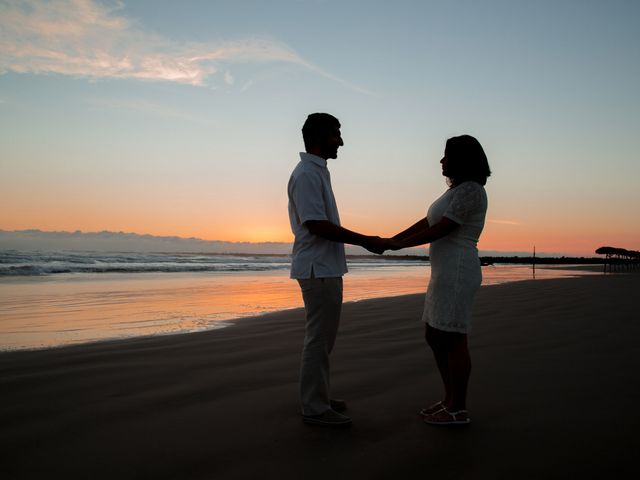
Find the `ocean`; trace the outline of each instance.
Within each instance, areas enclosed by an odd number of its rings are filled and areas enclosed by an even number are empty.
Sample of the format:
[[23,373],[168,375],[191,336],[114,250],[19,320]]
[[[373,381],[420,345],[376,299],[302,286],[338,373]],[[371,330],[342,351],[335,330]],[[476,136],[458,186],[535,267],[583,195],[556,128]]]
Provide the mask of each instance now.
[[[289,257],[277,255],[243,255],[107,253],[34,252],[2,251],[0,255],[0,351],[49,348],[75,344],[144,336],[194,332],[225,327],[237,319],[303,306],[297,283],[289,278]],[[347,260],[350,272],[345,276],[345,301],[358,301],[366,299],[424,292],[429,281],[430,269],[427,259],[382,256],[378,257],[351,257]],[[533,279],[532,266],[515,265],[483,266],[483,285]],[[534,277],[539,279],[574,276],[585,272],[538,268]]]

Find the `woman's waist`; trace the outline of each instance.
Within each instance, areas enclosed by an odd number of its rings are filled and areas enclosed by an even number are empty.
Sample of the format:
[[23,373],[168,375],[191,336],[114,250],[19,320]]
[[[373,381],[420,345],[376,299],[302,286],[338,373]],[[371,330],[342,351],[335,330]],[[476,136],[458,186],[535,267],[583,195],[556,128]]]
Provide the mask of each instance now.
[[451,253],[452,250],[456,250],[462,253],[468,252],[477,254],[477,239],[466,237],[445,237],[436,241],[435,241],[430,244],[430,251],[446,251]]

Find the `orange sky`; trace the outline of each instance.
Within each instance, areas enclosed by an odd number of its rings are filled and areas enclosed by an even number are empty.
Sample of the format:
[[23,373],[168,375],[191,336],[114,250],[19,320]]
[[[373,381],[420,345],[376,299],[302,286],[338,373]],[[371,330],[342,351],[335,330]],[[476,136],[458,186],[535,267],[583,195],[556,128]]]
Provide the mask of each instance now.
[[9,2],[0,15],[3,48],[0,71],[0,230],[39,229],[49,231],[117,231],[231,241],[290,241],[285,185],[303,147],[300,129],[308,113],[325,110],[340,118],[345,145],[329,166],[343,225],[366,234],[393,235],[424,216],[428,207],[446,188],[439,163],[447,137],[467,133],[475,136],[485,148],[493,174],[487,184],[489,211],[479,248],[509,252],[540,252],[588,256],[604,244],[640,251],[638,132],[640,128],[639,61],[638,5],[634,2],[581,4],[543,3],[524,7],[517,2],[452,4],[414,1],[401,10],[390,1],[367,5],[367,22],[357,2],[343,2],[338,13],[344,28],[333,28],[336,11],[318,8],[317,2],[296,2],[296,9],[275,6],[257,13],[231,1],[221,16],[218,2],[105,2],[59,0],[55,2]]
[[[207,240],[220,240],[240,242],[290,242],[292,238],[286,215],[286,202],[279,211],[259,215],[242,212],[231,212],[208,219],[205,212],[194,209],[189,216],[180,213],[172,214],[166,209],[151,210],[143,213],[135,208],[111,211],[107,208],[100,209],[87,202],[73,209],[61,207],[44,212],[29,209],[25,204],[21,209],[3,210],[0,214],[0,224],[4,230],[18,230],[36,228],[47,231],[59,230],[92,232],[105,230],[130,232],[163,236],[195,237]],[[535,244],[538,253],[544,252],[570,255],[595,256],[594,250],[601,245],[612,245],[632,249],[639,244],[640,237],[637,233],[625,232],[623,225],[618,231],[602,232],[598,225],[580,225],[575,222],[523,225],[493,219],[490,214],[478,247],[482,250],[513,252],[531,252]],[[419,218],[408,216],[373,220],[351,218],[346,214],[342,221],[346,227],[368,234],[391,236]],[[58,210],[60,215],[51,215]]]

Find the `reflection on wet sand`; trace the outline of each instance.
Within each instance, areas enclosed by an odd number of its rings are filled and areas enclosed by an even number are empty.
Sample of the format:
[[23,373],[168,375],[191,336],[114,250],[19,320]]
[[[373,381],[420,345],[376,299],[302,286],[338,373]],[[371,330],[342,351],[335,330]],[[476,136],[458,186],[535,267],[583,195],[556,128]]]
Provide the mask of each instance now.
[[[72,274],[47,277],[30,277],[3,279],[0,284],[0,350],[31,348],[42,348],[126,337],[200,331],[228,325],[228,320],[280,310],[300,307],[302,303],[296,282],[289,279],[286,270],[277,272],[177,274]],[[364,299],[424,292],[429,278],[429,268],[424,266],[354,269],[345,278],[345,301],[355,301]],[[492,266],[483,268],[484,284],[492,284],[531,278],[531,267]],[[536,278],[550,278],[575,275],[580,272],[538,269]]]

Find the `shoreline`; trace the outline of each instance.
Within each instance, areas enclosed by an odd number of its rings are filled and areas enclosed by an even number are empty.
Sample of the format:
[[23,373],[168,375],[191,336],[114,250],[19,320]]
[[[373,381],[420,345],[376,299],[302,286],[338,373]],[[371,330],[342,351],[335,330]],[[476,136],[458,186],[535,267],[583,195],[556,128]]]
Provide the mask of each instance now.
[[[184,335],[222,329],[254,316],[261,318],[266,313],[303,307],[299,289],[283,272],[258,272],[252,275],[248,273],[215,275],[201,273],[143,274],[68,274],[59,279],[30,278],[28,282],[22,281],[0,284],[0,297],[6,300],[4,312],[0,312],[1,329],[0,356],[8,352],[66,348],[75,345],[125,341],[138,338]],[[353,270],[345,279],[345,303],[410,294],[424,295],[429,276],[429,269],[410,267],[409,269]],[[485,286],[497,283],[508,283],[532,278],[532,268],[519,266],[512,267],[491,266],[483,268]],[[539,269],[535,276],[539,280],[550,277],[574,276],[580,274],[574,270]],[[595,273],[587,268],[590,275]]]
[[[303,333],[302,309],[265,314],[216,331],[73,346],[58,349],[10,352],[0,354],[0,446],[6,459],[0,464],[2,478],[31,479],[49,477],[109,479],[149,478],[160,479],[251,478],[258,475],[286,479],[335,477],[361,479],[422,478],[427,474],[449,478],[598,478],[639,471],[634,455],[640,445],[636,434],[640,419],[635,412],[640,395],[636,380],[640,365],[636,296],[640,283],[640,276],[619,274],[547,280],[528,280],[480,288],[474,308],[474,328],[469,337],[474,368],[469,389],[469,406],[473,424],[467,429],[433,428],[422,423],[416,412],[441,394],[435,362],[424,344],[421,320],[422,293],[353,302],[344,305],[342,324],[332,362],[332,386],[336,396],[346,399],[355,425],[347,430],[308,427],[301,422],[297,397],[297,372]],[[615,413],[610,409],[612,392],[616,392]]]
[[604,273],[604,264],[582,265],[568,265],[564,266],[560,265],[536,264],[536,269],[553,270],[577,271],[586,272],[591,272]]

